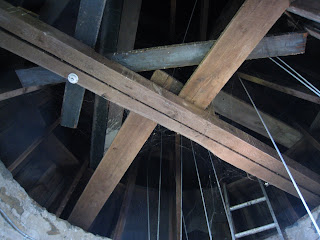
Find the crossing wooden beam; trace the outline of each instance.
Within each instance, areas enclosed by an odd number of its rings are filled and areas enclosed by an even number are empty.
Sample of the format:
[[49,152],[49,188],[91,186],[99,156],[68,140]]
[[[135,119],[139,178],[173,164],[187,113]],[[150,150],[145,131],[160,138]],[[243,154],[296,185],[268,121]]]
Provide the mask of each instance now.
[[288,9],[288,11],[298,15],[316,22],[320,23],[320,2],[317,0],[294,0]]
[[[77,22],[75,33],[75,38],[81,41],[91,47],[94,47],[96,43],[99,31],[104,8],[106,0],[81,0],[80,5]],[[65,87],[65,91],[62,109],[61,116],[61,125],[65,127],[76,128],[78,123],[84,95],[85,89],[77,85],[72,84],[67,82]]]
[[[217,156],[233,165],[270,183],[292,194],[296,194],[281,162],[277,157],[275,151],[248,135],[214,117],[209,117],[210,113],[171,93],[120,65],[103,58],[85,45],[58,31],[18,11],[8,11],[12,6],[0,0],[0,26],[10,32],[18,36],[18,38],[6,32],[0,31],[0,46],[58,74],[66,78],[71,71],[79,76],[79,85],[88,89],[142,116],[152,120],[195,141],[211,151]],[[307,199],[315,202],[319,200],[319,177],[307,169],[287,158],[288,165]],[[106,182],[117,182],[115,178],[120,179],[132,160],[123,165],[117,165],[118,170],[110,175]],[[105,186],[109,187],[105,182],[100,182],[93,195],[88,196],[106,199]],[[268,5],[269,1],[249,1],[245,3],[260,5],[263,2]],[[278,9],[282,0],[271,4]],[[89,215],[85,213],[84,218],[93,219],[89,209]],[[118,154],[125,151],[114,149]],[[131,149],[135,147],[121,143]],[[109,162],[106,166],[116,165]],[[140,136],[144,131],[139,131]],[[92,202],[95,207],[97,202]],[[246,24],[252,25],[250,21]]]

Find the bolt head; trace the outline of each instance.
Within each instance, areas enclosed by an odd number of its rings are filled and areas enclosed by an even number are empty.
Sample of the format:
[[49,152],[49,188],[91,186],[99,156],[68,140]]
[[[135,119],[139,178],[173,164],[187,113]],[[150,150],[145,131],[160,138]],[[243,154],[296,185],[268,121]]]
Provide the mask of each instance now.
[[76,84],[77,83],[79,79],[77,75],[74,73],[70,73],[68,76],[68,81],[73,84]]

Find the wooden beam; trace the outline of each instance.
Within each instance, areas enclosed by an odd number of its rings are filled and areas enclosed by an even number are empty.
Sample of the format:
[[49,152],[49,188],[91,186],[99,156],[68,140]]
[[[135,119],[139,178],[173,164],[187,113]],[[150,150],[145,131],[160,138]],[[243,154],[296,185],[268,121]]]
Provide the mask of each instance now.
[[139,159],[138,162],[133,163],[132,167],[129,171],[128,179],[126,188],[119,216],[114,232],[113,240],[121,240],[125,225],[132,197],[134,192],[136,180],[139,164]]
[[[121,64],[132,70],[137,72],[180,67],[199,65],[202,60],[216,41],[211,40],[211,41],[189,43],[142,49],[117,53],[106,53],[107,50],[112,52],[111,46],[103,51],[106,57]],[[305,51],[307,37],[307,33],[289,33],[264,37],[250,54],[246,60],[271,57],[303,54]],[[34,68],[15,70],[24,87],[39,85],[51,84],[65,82],[66,80],[60,76],[40,67],[34,67]],[[104,25],[104,30],[108,27]],[[110,41],[110,32],[108,41]]]
[[[73,72],[79,76],[78,84],[130,110],[159,123],[171,130],[180,133],[203,146],[225,161],[278,187],[292,194],[296,194],[279,159],[277,159],[275,151],[255,139],[214,117],[208,119],[209,113],[198,108],[186,101],[174,95],[134,73],[115,63],[109,61],[96,54],[88,47],[46,25],[42,24],[26,15],[21,15],[19,11],[7,12],[8,7],[12,9],[12,6],[0,0],[0,25],[7,30],[14,33],[26,41],[21,40],[7,33],[0,31],[0,46],[64,77]],[[316,193],[319,189],[318,176],[290,159],[286,159],[288,164],[307,199],[315,201],[319,199]],[[58,44],[59,48],[52,48]],[[26,42],[34,43],[32,46]],[[47,34],[42,34],[45,29]]]
[[320,2],[317,0],[297,0],[293,1],[288,9],[287,8],[288,11],[298,15],[316,22],[320,23]]
[[245,60],[289,5],[289,0],[246,0],[220,37],[188,81],[187,85],[183,89],[180,94],[181,97],[205,109],[219,92],[226,83]]
[[[105,153],[105,144],[108,121],[109,107],[109,102],[105,99],[99,95],[95,95],[92,130],[90,153],[90,168],[95,169],[98,165],[103,157]],[[123,5],[123,0],[111,0],[106,2],[102,21],[100,37],[100,43],[99,52],[104,56],[108,53],[117,52],[117,47],[118,39],[121,20],[121,16]]]
[[[120,181],[122,177],[129,167],[131,163],[138,153],[153,131],[157,124],[154,122],[135,113],[131,112],[130,113],[102,160],[98,166],[86,187],[75,206],[68,220],[72,223],[80,226],[85,229],[88,229],[93,221],[116,186]],[[166,87],[170,89],[173,85],[171,80],[167,75],[157,70],[152,76],[152,80],[161,86]],[[86,215],[85,220],[81,217]],[[124,152],[123,149],[127,149]]]
[[320,98],[315,95],[308,94],[308,93],[293,89],[294,88],[287,87],[274,83],[273,83],[257,77],[243,73],[239,73],[238,71],[238,76],[245,80],[264,86],[283,93],[299,98],[304,100],[318,104],[320,104]]
[[0,101],[6,100],[12,98],[26,94],[43,89],[45,87],[41,86],[34,86],[30,87],[22,88],[7,92],[3,93],[0,94]]
[[[123,65],[132,70],[137,72],[171,68],[189,66],[199,65],[203,59],[211,48],[216,43],[215,39],[210,41],[187,43],[151,48],[141,49],[120,53],[107,54],[106,57]],[[271,57],[293,55],[305,53],[305,49],[307,37],[307,33],[288,33],[272,36],[264,37],[248,56],[246,60]]]
[[[99,31],[102,17],[106,0],[81,0],[80,5],[77,22],[75,33],[75,38],[81,41],[91,47],[95,46]],[[82,103],[85,91],[85,89],[77,85],[67,82],[65,87],[65,91],[62,109],[61,118],[61,125],[65,127],[76,128],[78,124]]]
[[44,133],[44,134],[38,137],[22,154],[8,166],[8,170],[14,175],[15,173],[15,169],[19,167],[18,166],[26,160],[26,159],[33,151],[35,149],[43,142],[59,124],[60,122],[60,118],[59,118],[50,126],[47,129]]
[[[134,49],[136,34],[138,26],[140,11],[142,0],[124,0],[123,5],[121,20],[119,31],[119,35],[118,39],[117,50],[118,52],[127,51]],[[119,130],[122,124],[124,109],[116,104],[111,102],[110,101],[109,107],[107,127],[105,141],[104,153],[107,151]]]
[[[213,107],[216,112],[221,115],[241,125],[262,135],[268,138],[268,136],[264,128],[261,124],[254,108],[249,104],[223,91],[221,91],[216,97],[213,102]],[[260,112],[274,138],[276,142],[281,144],[284,146],[289,148],[302,138],[302,134],[298,130],[271,116],[261,111]]]
[[88,162],[86,161],[84,161],[77,173],[62,200],[58,208],[55,213],[57,217],[60,217],[71,196],[74,191],[80,180],[83,175],[84,171],[86,170],[88,166]]

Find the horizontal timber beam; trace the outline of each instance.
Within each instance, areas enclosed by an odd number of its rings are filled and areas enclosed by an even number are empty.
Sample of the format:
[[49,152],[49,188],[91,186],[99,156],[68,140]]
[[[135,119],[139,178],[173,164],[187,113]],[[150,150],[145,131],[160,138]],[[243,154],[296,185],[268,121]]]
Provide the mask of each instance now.
[[320,1],[318,0],[296,0],[292,2],[290,6],[287,10],[302,17],[309,19],[316,22],[320,23]]
[[[142,77],[115,63],[103,58],[88,47],[52,28],[16,11],[9,13],[5,10],[12,6],[0,1],[0,26],[29,42],[27,43],[11,35],[1,31],[0,46],[64,77],[73,72],[79,76],[79,85],[130,110],[154,121],[189,138],[207,148],[219,157],[233,165],[258,177],[292,194],[296,194],[281,163],[272,149],[246,134],[215,118],[207,119],[209,113],[198,108],[186,101],[172,94]],[[307,198],[315,202],[319,200],[319,178],[310,171],[287,158],[289,166]]]
[[40,90],[44,88],[44,86],[33,86],[31,87],[21,88],[13,90],[8,92],[2,93],[0,95],[0,101],[6,100],[11,98],[19,96],[36,91]]
[[293,89],[293,88],[288,87],[277,84],[248,74],[242,73],[238,73],[238,76],[245,80],[264,86],[283,93],[299,98],[304,100],[318,104],[320,104],[320,98],[315,95],[312,95],[308,93]]
[[[198,65],[209,51],[216,41],[212,40],[211,41],[197,42],[150,48],[136,50],[120,53],[107,54],[106,57],[121,64],[126,67],[136,72],[147,71],[154,70]],[[307,33],[288,33],[284,34],[264,37],[254,49],[247,58],[247,60],[272,57],[302,54],[305,52],[306,43],[307,37]]]

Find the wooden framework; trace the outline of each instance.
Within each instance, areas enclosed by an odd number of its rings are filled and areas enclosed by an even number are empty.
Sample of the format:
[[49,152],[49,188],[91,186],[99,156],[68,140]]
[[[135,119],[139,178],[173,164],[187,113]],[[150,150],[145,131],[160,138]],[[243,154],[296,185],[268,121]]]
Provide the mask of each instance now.
[[[293,195],[297,195],[281,162],[278,158],[274,150],[245,133],[213,116],[209,111],[205,110],[226,83],[261,40],[276,21],[289,6],[289,0],[247,0],[242,6],[231,22],[184,87],[178,96],[161,87],[161,81],[173,83],[174,79],[162,72],[156,71],[153,79],[157,84],[150,81],[124,67],[101,56],[85,45],[30,16],[1,0],[0,5],[0,46],[66,78],[70,72],[75,73],[79,76],[78,85],[91,91],[119,105],[132,111],[99,165],[76,205],[69,220],[73,223],[87,230],[116,186],[155,127],[157,123],[187,137],[203,146],[225,161]],[[306,198],[312,203],[317,203],[320,199],[320,177],[308,169],[288,158],[286,160],[291,171]]]

